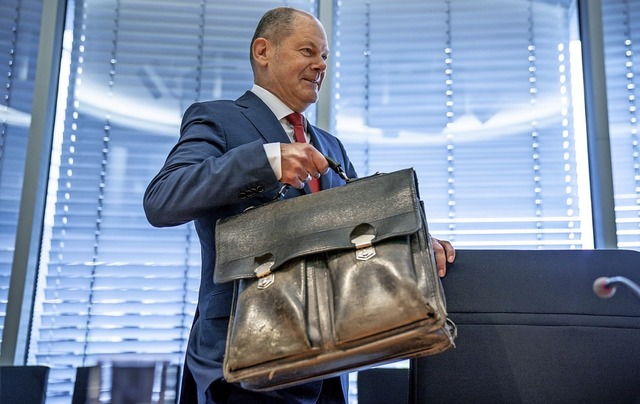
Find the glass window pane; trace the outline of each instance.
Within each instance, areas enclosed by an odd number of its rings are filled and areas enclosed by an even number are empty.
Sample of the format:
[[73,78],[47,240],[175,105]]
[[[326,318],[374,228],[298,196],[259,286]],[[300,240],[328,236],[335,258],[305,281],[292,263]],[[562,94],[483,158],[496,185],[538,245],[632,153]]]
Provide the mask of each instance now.
[[418,0],[395,1],[339,1],[339,15],[336,24],[336,49],[334,94],[335,130],[353,156],[360,175],[412,166],[417,170],[432,234],[449,239],[459,248],[580,248],[592,246],[591,234],[583,234],[584,223],[590,223],[590,210],[581,209],[578,164],[585,157],[576,147],[576,138],[584,139],[583,122],[574,122],[573,109],[575,100],[582,98],[581,85],[574,89],[571,63],[572,41],[576,41],[576,9],[572,1],[483,1],[459,0],[426,2]]

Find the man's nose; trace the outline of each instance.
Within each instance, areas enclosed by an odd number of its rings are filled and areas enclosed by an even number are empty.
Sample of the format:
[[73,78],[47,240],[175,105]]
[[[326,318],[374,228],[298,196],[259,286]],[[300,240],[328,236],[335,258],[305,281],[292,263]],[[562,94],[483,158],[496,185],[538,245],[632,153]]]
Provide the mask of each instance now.
[[325,59],[321,57],[319,57],[315,67],[315,69],[322,72],[326,71],[327,67],[327,63]]

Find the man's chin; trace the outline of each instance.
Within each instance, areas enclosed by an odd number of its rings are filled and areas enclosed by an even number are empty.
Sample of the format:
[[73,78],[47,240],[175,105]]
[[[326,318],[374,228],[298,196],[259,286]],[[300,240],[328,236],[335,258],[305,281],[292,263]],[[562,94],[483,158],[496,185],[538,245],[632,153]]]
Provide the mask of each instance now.
[[309,105],[313,104],[317,102],[319,97],[317,93],[312,94],[314,95],[310,95],[306,97],[305,98],[304,102],[308,105]]

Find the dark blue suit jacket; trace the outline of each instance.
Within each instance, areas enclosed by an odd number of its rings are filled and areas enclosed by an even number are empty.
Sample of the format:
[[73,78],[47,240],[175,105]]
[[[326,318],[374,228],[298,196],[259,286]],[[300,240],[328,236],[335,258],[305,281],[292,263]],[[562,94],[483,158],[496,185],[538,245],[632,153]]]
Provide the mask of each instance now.
[[[275,176],[264,151],[263,144],[277,142],[286,143],[290,141],[281,124],[269,108],[253,92],[247,92],[236,101],[224,100],[197,103],[189,107],[184,115],[179,140],[170,152],[164,165],[149,185],[144,196],[144,207],[149,223],[158,227],[179,225],[193,220],[201,243],[202,267],[198,307],[187,350],[185,372],[192,374],[198,388],[198,395],[201,399],[207,387],[214,381],[222,378],[222,366],[232,295],[232,284],[214,284],[213,273],[216,256],[214,235],[217,219],[241,212],[248,207],[257,205],[273,200],[282,185]],[[320,152],[340,162],[350,178],[357,176],[342,144],[337,138],[318,128],[308,125],[311,142]],[[334,172],[321,176],[321,189],[343,185],[344,181]],[[290,188],[285,197],[294,197],[309,190],[303,191]]]

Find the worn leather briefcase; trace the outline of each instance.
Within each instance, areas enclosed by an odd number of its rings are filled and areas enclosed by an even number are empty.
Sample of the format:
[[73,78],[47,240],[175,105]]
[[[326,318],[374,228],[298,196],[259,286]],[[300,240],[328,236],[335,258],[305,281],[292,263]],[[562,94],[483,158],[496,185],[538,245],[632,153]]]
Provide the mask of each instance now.
[[216,233],[217,259],[215,273],[215,282],[236,282],[223,367],[226,381],[239,383],[245,388],[255,390],[271,390],[408,358],[438,353],[454,347],[455,325],[448,320],[444,296],[427,231],[427,226],[413,168],[348,181],[347,185],[303,196],[269,203],[219,221]]

